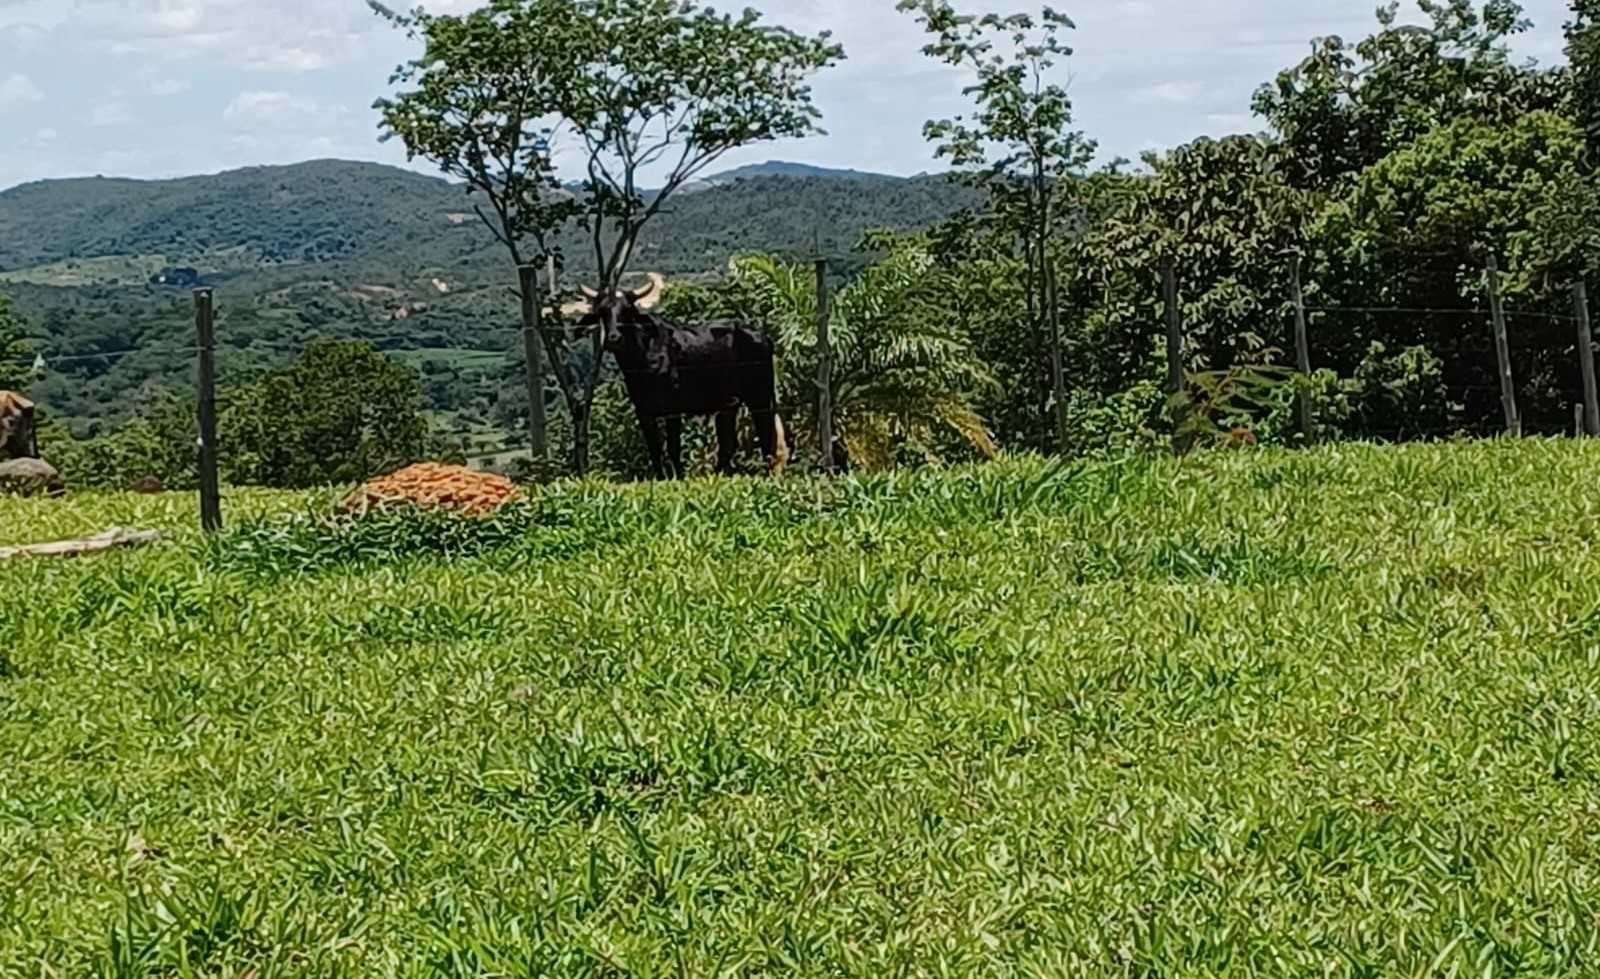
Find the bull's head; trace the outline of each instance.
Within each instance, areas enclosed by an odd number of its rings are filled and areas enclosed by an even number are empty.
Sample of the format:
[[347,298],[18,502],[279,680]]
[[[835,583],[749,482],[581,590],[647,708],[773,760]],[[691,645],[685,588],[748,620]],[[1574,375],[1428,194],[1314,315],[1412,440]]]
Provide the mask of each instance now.
[[649,284],[638,290],[615,289],[602,293],[587,287],[581,289],[584,299],[563,307],[563,313],[580,316],[579,326],[600,328],[605,349],[614,352],[621,348],[630,333],[650,326],[652,321],[648,313],[660,304],[665,283],[664,276],[651,272]]

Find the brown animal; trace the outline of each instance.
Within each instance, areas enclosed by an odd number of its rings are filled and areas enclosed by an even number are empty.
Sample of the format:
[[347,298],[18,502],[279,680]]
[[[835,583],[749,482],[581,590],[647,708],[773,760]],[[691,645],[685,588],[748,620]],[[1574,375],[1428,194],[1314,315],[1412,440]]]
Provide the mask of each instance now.
[[0,391],[0,461],[13,459],[38,458],[37,434],[35,428],[35,404],[18,394],[10,391]]

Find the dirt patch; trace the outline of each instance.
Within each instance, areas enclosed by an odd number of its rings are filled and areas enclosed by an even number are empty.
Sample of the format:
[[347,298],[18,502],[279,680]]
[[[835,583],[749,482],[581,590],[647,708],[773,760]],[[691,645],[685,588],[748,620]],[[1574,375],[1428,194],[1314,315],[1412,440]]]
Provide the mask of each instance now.
[[344,512],[359,514],[400,505],[411,505],[427,509],[444,510],[475,516],[488,515],[517,497],[517,489],[509,479],[464,467],[432,463],[422,463],[367,483],[345,500]]

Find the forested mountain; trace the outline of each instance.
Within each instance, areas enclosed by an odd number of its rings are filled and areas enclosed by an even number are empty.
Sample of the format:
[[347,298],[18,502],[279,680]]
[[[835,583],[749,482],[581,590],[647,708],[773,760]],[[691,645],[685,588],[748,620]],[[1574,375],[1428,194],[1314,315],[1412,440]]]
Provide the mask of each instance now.
[[[223,367],[238,372],[276,364],[315,336],[368,338],[393,351],[512,351],[517,305],[505,288],[515,281],[505,254],[481,225],[462,186],[405,170],[368,163],[321,161],[162,181],[91,178],[31,183],[0,193],[0,291],[13,297],[50,369],[32,388],[55,413],[82,432],[137,411],[139,392],[188,384],[192,371],[189,287],[201,283],[218,288]],[[851,252],[866,230],[924,227],[978,202],[973,192],[940,177],[896,178],[769,163],[723,175],[703,191],[679,197],[642,238],[636,265],[683,279],[721,276],[733,256],[751,251],[810,257],[819,248],[845,273],[867,260]],[[561,238],[568,284],[583,281],[595,261],[583,230],[575,227]]]
[[[461,185],[378,164],[320,161],[292,166],[251,168],[214,175],[162,181],[89,178],[31,183],[0,193],[0,274],[14,280],[51,283],[50,265],[91,259],[163,257],[171,263],[203,266],[214,273],[381,257],[411,264],[435,264],[469,257],[490,264],[500,256],[477,255],[490,244]],[[971,193],[936,176],[906,179],[772,162],[712,177],[710,189],[679,199],[647,238],[648,249],[665,268],[682,273],[721,267],[729,257],[718,249],[809,250],[818,239],[826,249],[848,251],[864,229],[910,228],[932,223],[976,200]],[[583,270],[583,233],[576,229],[564,239],[573,269]]]

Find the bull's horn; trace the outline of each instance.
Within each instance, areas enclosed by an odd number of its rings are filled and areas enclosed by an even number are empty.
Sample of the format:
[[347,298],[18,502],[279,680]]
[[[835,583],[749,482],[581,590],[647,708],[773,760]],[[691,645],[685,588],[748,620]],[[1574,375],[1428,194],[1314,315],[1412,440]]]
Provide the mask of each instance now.
[[580,286],[580,291],[587,299],[592,300],[599,298],[599,293],[595,290],[586,286]]
[[636,305],[642,310],[648,311],[657,307],[663,301],[666,284],[666,279],[661,273],[653,272],[648,274],[649,284],[640,290],[632,294]]

